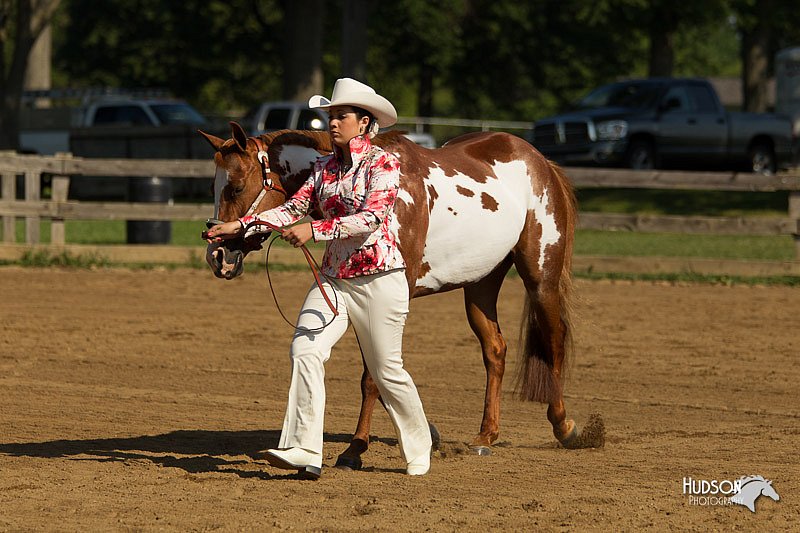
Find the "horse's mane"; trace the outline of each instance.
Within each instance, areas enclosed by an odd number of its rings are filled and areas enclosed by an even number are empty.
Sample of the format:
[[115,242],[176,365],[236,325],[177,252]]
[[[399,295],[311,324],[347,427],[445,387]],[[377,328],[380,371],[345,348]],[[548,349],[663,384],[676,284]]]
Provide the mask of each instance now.
[[315,149],[321,152],[332,152],[332,147],[329,134],[326,132],[306,131],[288,130],[279,130],[272,132],[264,133],[259,136],[266,146],[275,147],[289,144],[302,146]]
[[409,143],[416,144],[404,136],[405,131],[396,130],[392,130],[387,132],[379,134],[372,139],[373,144],[388,151],[389,148],[397,147],[395,146]]
[[749,476],[740,478],[740,482],[741,486],[745,486],[744,485],[754,481],[760,481],[767,482],[767,481],[763,476],[759,475],[753,475]]

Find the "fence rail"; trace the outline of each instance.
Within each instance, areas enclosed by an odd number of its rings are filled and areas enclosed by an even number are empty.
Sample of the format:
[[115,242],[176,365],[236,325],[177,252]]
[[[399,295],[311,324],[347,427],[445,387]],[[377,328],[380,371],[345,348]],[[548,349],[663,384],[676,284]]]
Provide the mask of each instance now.
[[[214,211],[211,204],[168,204],[113,202],[82,202],[68,200],[70,176],[191,178],[210,180],[215,171],[212,160],[172,160],[88,159],[72,157],[68,154],[46,157],[0,152],[0,174],[2,178],[2,196],[0,200],[0,216],[3,222],[3,242],[12,245],[16,240],[15,221],[17,217],[25,217],[25,244],[36,245],[40,242],[40,219],[52,219],[50,241],[53,246],[65,246],[64,220],[204,220]],[[613,188],[676,189],[724,191],[790,191],[787,217],[720,217],[607,214],[580,212],[579,228],[586,229],[687,233],[772,235],[794,235],[796,261],[800,261],[800,172],[795,171],[768,176],[730,172],[640,171],[622,169],[568,168],[567,172],[576,188]],[[41,175],[48,175],[52,177],[51,199],[41,199]],[[24,200],[17,200],[16,178],[24,175]]]

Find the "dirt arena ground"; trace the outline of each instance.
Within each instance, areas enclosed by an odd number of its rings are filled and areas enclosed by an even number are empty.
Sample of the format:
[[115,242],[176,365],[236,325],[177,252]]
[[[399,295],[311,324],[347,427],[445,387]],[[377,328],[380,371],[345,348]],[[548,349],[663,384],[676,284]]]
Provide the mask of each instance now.
[[[490,457],[468,454],[466,445],[479,429],[485,376],[479,349],[463,317],[460,291],[414,301],[405,339],[405,363],[415,379],[430,420],[438,426],[444,442],[425,478],[405,477],[392,429],[383,410],[376,413],[371,448],[359,473],[330,468],[354,429],[359,403],[360,361],[351,332],[341,341],[327,366],[326,469],[318,482],[302,481],[268,466],[259,453],[277,443],[289,382],[288,344],[291,331],[276,315],[262,273],[225,283],[200,270],[153,271],[0,268],[3,304],[0,316],[0,531],[219,530],[581,531],[696,530],[800,531],[800,469],[797,452],[800,433],[800,321],[800,288],[577,282],[576,355],[567,387],[568,412],[582,426],[593,412],[602,414],[606,429],[605,448],[569,451],[555,446],[543,405],[518,402],[511,397],[522,289],[519,279],[509,279],[503,290],[500,314],[511,348],[503,405],[501,436]],[[740,506],[694,505],[683,491],[683,479],[728,480],[755,473],[771,480],[781,499],[758,498],[755,514]],[[273,276],[280,299],[293,316],[311,278],[305,273],[278,273]]]

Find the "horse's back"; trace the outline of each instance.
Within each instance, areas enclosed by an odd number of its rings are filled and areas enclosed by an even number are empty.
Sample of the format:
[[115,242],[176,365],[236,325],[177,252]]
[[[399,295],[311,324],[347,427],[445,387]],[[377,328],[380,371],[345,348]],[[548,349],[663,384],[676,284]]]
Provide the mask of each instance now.
[[[506,257],[518,242],[528,220],[529,212],[539,213],[547,218],[547,185],[554,177],[548,162],[525,141],[512,135],[499,132],[482,132],[459,136],[439,149],[422,151],[407,147],[399,153],[406,187],[424,187],[427,202],[401,217],[400,224],[419,224],[421,210],[426,206],[428,225],[421,272],[417,285],[433,292],[446,288],[466,285],[484,278]],[[552,226],[550,219],[545,221],[546,228]]]

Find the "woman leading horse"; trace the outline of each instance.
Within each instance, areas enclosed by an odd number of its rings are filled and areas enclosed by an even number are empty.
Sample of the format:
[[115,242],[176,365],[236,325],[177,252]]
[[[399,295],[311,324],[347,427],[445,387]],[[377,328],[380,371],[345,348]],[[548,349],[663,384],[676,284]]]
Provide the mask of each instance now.
[[[283,227],[282,238],[298,248],[312,239],[327,242],[322,269],[328,280],[321,286],[312,286],[301,309],[291,347],[292,375],[288,404],[279,446],[265,454],[269,463],[279,468],[296,469],[307,477],[319,477],[322,465],[323,419],[325,404],[324,363],[329,359],[332,348],[352,322],[367,367],[379,391],[398,436],[408,475],[423,475],[429,471],[432,438],[417,390],[402,361],[402,337],[409,306],[409,290],[405,275],[405,263],[397,245],[397,226],[394,219],[394,206],[399,187],[399,163],[395,156],[370,143],[379,126],[392,126],[396,121],[396,112],[392,104],[368,86],[350,78],[342,78],[336,82],[331,100],[318,95],[310,99],[309,106],[327,109],[334,154],[320,158],[311,176],[289,200],[279,207],[211,228],[207,234],[210,241],[266,231],[259,221]],[[323,219],[290,226],[310,213],[315,208],[323,215]],[[337,309],[327,308],[323,291],[333,293]]]

